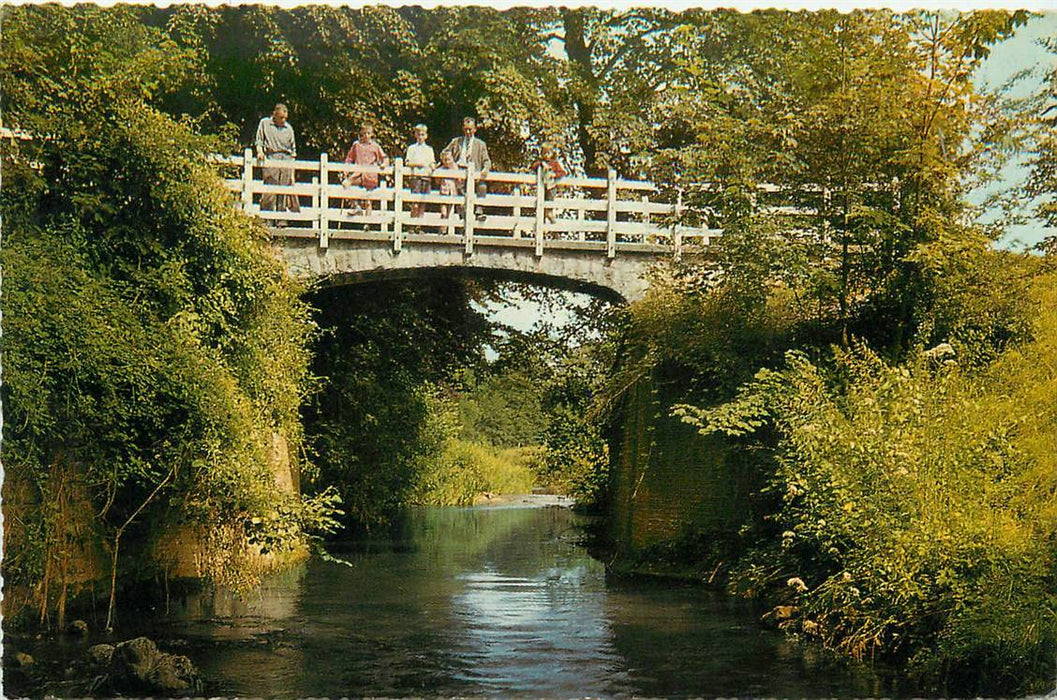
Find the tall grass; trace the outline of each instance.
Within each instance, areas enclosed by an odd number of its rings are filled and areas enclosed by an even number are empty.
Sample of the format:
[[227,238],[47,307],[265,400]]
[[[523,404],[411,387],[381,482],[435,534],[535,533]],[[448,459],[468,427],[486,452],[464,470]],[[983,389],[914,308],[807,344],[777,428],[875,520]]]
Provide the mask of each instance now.
[[428,460],[420,475],[418,484],[411,500],[417,505],[470,505],[481,493],[504,494],[519,494],[530,493],[535,482],[531,466],[536,459],[537,448],[526,447],[501,449],[450,437],[445,443],[442,451]]

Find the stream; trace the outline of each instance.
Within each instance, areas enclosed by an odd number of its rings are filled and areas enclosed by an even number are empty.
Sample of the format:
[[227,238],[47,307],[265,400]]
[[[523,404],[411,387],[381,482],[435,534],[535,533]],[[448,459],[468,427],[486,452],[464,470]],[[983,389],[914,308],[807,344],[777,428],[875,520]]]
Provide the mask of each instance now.
[[316,558],[268,580],[243,599],[226,592],[198,593],[169,601],[169,609],[122,620],[119,638],[147,635],[162,647],[189,656],[203,673],[208,695],[287,697],[322,696],[720,696],[849,697],[905,695],[893,676],[865,666],[834,662],[763,627],[749,604],[700,586],[656,580],[612,578],[582,545],[584,517],[555,504],[555,497],[518,497],[503,505],[471,508],[427,508],[410,510],[397,536],[332,548],[334,562]]

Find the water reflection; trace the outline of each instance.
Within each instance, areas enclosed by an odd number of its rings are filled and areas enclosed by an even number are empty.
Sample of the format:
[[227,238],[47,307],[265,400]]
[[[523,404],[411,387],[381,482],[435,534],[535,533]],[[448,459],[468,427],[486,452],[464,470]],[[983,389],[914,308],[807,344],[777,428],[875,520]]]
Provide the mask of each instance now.
[[612,630],[605,615],[605,579],[603,567],[575,545],[567,510],[520,511],[526,525],[493,542],[482,562],[484,568],[459,575],[464,590],[454,597],[452,607],[456,622],[464,631],[457,653],[472,664],[472,671],[462,678],[482,693],[561,696],[617,694],[631,691],[618,654],[614,651]]
[[886,694],[872,675],[819,666],[776,634],[759,630],[753,613],[723,597],[695,587],[607,581],[604,569],[579,546],[576,516],[561,508],[424,509],[411,513],[400,537],[341,554],[344,564],[314,560],[298,570],[272,580],[245,601],[223,594],[187,598],[170,615],[143,622],[144,632],[174,640],[190,640],[185,649],[210,680],[213,694],[283,697],[319,696],[528,695],[556,697],[641,695],[686,696],[853,696]]

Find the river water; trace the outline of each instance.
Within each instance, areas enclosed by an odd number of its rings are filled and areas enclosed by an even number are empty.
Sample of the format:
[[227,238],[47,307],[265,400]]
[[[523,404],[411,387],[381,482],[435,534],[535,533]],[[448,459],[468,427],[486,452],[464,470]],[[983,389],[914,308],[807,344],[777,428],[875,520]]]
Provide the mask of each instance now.
[[422,509],[411,512],[397,537],[336,552],[337,563],[316,559],[270,580],[243,600],[222,592],[170,600],[168,610],[123,623],[122,636],[146,633],[168,649],[189,655],[204,675],[210,695],[289,697],[320,696],[712,696],[857,697],[899,694],[875,671],[827,662],[758,625],[758,614],[744,604],[698,586],[639,580],[612,580],[582,546],[581,517],[562,507],[530,507],[519,501],[503,507]]

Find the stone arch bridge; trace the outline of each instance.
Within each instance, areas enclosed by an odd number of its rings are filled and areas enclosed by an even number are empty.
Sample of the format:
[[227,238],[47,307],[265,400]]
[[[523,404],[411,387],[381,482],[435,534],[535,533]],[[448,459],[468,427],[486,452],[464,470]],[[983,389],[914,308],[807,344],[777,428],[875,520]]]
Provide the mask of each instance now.
[[[680,256],[684,250],[706,250],[720,230],[680,226],[681,204],[650,201],[658,194],[652,183],[619,179],[611,169],[607,178],[565,177],[547,186],[542,170],[535,173],[490,172],[485,180],[488,194],[478,198],[474,169],[417,171],[398,160],[384,168],[329,163],[326,153],[317,161],[270,160],[259,164],[249,149],[241,156],[220,159],[229,176],[224,184],[237,195],[243,210],[264,220],[294,275],[340,284],[377,279],[410,277],[442,271],[464,271],[579,290],[630,302],[642,297],[648,286],[646,274],[652,263]],[[262,167],[293,170],[293,185],[264,184]],[[352,184],[362,172],[379,174],[381,186],[368,190]],[[429,178],[430,192],[414,191],[412,178]],[[460,194],[439,194],[441,181],[454,181]]]

